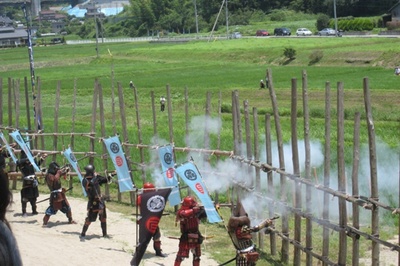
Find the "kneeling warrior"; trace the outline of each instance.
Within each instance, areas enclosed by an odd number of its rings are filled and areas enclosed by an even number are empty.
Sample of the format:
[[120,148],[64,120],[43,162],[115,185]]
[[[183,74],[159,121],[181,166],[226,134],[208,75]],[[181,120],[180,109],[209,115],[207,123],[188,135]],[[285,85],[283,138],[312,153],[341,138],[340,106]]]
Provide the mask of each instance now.
[[251,233],[257,232],[263,228],[270,226],[273,222],[272,219],[267,219],[258,225],[253,227],[250,226],[250,220],[242,207],[243,206],[239,203],[236,209],[236,214],[230,217],[228,224],[228,232],[237,251],[236,258],[236,266],[255,266],[259,258],[259,255],[253,242]]
[[96,220],[98,215],[100,220],[103,237],[107,237],[106,208],[104,199],[102,197],[100,187],[103,184],[107,183],[111,180],[111,176],[105,177],[101,176],[96,173],[93,165],[89,164],[84,168],[86,172],[82,181],[82,184],[85,189],[88,198],[87,211],[87,216],[81,233],[81,237],[85,237],[87,231],[90,224]]
[[65,188],[62,188],[61,177],[67,178],[65,177],[70,168],[66,167],[61,169],[59,165],[55,162],[51,162],[47,171],[45,178],[47,184],[51,192],[49,202],[50,200],[50,205],[46,210],[43,219],[43,226],[47,225],[51,215],[55,215],[59,210],[64,213],[67,217],[70,224],[74,224],[76,223],[73,219],[70,205],[66,197],[65,191],[66,192]]

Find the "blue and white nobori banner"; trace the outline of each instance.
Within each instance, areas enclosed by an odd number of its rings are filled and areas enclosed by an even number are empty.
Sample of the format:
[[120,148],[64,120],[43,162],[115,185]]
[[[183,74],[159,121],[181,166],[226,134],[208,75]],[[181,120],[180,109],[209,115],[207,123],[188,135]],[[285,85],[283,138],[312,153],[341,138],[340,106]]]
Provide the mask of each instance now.
[[4,136],[4,135],[1,131],[0,133],[0,137],[2,140],[10,156],[14,162],[15,164],[17,161],[17,159],[15,155],[8,142]]
[[30,149],[29,148],[26,144],[25,141],[18,130],[15,131],[11,133],[10,134],[20,147],[25,153],[28,159],[32,165],[34,167],[35,171],[40,172],[40,170],[35,161],[32,154]]
[[196,166],[191,162],[186,162],[175,169],[178,174],[184,181],[195,193],[201,202],[204,206],[207,216],[209,223],[221,222],[222,220],[215,208],[215,207],[210,197],[200,174]]
[[77,174],[80,180],[80,181],[84,196],[85,196],[86,198],[87,194],[83,186],[82,185],[83,178],[81,174],[81,171],[77,162],[77,160],[70,147],[63,152],[63,153],[66,158]]
[[133,191],[134,184],[133,184],[131,176],[126,159],[125,155],[124,155],[122,147],[119,140],[118,136],[114,136],[107,139],[103,139],[111,158],[117,173],[119,189],[120,192]]
[[181,199],[178,187],[178,180],[176,175],[174,166],[175,166],[173,154],[173,150],[172,146],[168,145],[166,146],[161,147],[158,149],[159,153],[159,157],[161,162],[162,168],[162,175],[163,175],[166,186],[171,187],[173,187],[168,199],[169,202],[172,207],[181,203]]

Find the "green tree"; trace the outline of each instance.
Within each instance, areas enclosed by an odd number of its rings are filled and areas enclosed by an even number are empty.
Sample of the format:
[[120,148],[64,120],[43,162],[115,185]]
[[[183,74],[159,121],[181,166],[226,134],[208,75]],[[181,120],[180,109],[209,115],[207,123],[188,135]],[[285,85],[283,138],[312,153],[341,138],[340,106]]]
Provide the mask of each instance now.
[[317,30],[322,30],[324,28],[329,27],[329,21],[330,19],[328,15],[324,14],[319,14],[317,18],[316,25]]

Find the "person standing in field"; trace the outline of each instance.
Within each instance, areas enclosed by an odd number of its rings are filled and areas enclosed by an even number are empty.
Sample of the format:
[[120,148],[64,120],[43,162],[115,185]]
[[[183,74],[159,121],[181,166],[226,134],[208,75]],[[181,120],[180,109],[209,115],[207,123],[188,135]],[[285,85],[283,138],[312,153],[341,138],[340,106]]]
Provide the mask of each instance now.
[[130,80],[129,87],[132,89],[136,88],[135,87],[132,80],[131,82]]
[[164,96],[161,96],[160,101],[161,108],[161,112],[163,112],[165,110],[165,106],[166,100]]
[[106,218],[107,218],[105,201],[101,194],[100,185],[107,183],[111,180],[111,176],[105,177],[101,176],[96,173],[93,165],[89,164],[84,168],[86,172],[82,181],[82,184],[85,189],[88,198],[87,209],[87,215],[80,237],[84,238],[89,227],[92,222],[96,221],[98,216],[100,221],[103,237],[108,237],[107,232],[107,227]]
[[[26,216],[27,201],[28,203],[29,201],[32,208],[32,215],[38,215],[37,209],[36,202],[39,195],[38,182],[37,178],[35,174],[35,170],[33,166],[30,162],[27,156],[23,150],[21,150],[21,154],[20,158],[17,162],[17,166],[20,170],[22,174],[23,183],[22,184],[21,194],[22,212],[23,216]],[[34,159],[36,163],[39,167],[47,156],[47,153],[40,156],[39,160]]]
[[179,249],[175,261],[174,266],[180,266],[182,261],[190,256],[189,255],[190,250],[193,255],[192,266],[200,266],[201,249],[201,245],[204,239],[199,230],[200,219],[207,217],[204,207],[200,207],[194,198],[190,196],[188,196],[183,199],[181,208],[177,212],[176,217],[176,221],[180,221],[180,226],[181,236],[179,242]]
[[55,162],[51,162],[47,171],[45,178],[47,184],[51,192],[49,202],[50,200],[50,206],[46,209],[45,214],[43,218],[43,226],[46,226],[49,220],[51,215],[55,215],[59,210],[67,216],[69,224],[76,224],[72,217],[71,207],[66,197],[66,192],[65,188],[62,188],[61,177],[65,179],[69,169],[68,167],[59,168],[61,167]]

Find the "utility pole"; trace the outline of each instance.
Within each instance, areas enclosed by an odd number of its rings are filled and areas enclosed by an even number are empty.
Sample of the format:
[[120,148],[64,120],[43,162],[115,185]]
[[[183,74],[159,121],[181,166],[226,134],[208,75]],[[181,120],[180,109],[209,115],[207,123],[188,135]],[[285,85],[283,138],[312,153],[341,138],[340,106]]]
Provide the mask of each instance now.
[[229,29],[228,14],[228,0],[225,1],[226,15],[226,23],[227,35],[227,39],[229,39]]
[[94,16],[95,23],[96,37],[96,50],[97,58],[99,58],[98,43],[98,32],[97,17],[97,10]]
[[336,6],[336,0],[333,1],[334,5],[334,12],[335,28],[335,36],[338,37],[338,30],[337,21]]
[[199,29],[198,28],[198,22],[197,7],[196,0],[194,0],[194,9],[195,15],[196,31],[196,37],[197,37]]

